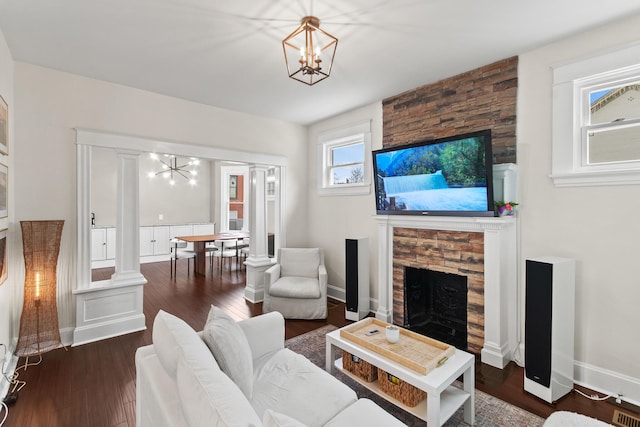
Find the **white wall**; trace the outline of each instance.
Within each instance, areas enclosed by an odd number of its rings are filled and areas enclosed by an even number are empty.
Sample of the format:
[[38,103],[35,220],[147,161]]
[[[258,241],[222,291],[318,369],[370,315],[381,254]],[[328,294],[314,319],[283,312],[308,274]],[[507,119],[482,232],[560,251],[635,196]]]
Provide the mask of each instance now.
[[285,156],[288,158],[287,177],[287,202],[288,238],[299,245],[306,241],[307,207],[305,192],[307,185],[306,129],[300,126],[202,105],[148,92],[22,63],[15,64],[15,177],[15,219],[65,219],[58,267],[59,287],[58,303],[61,328],[72,327],[74,323],[75,304],[71,291],[75,288],[76,190],[76,157],[74,128],[78,127],[165,140]]
[[[370,297],[377,300],[377,243],[377,225],[373,219],[376,213],[374,196],[373,179],[371,183],[371,191],[368,195],[350,196],[318,196],[317,172],[318,156],[316,148],[318,135],[325,131],[337,129],[371,119],[371,138],[373,151],[382,147],[382,103],[378,102],[309,126],[309,167],[308,171],[309,179],[308,185],[309,201],[309,238],[312,246],[322,247],[325,251],[325,262],[328,272],[329,285],[339,289],[338,293],[334,290],[329,293],[339,298],[344,298],[345,278],[345,238],[369,237],[370,275]],[[364,154],[371,160],[371,153]]]
[[[619,186],[556,188],[549,177],[551,172],[552,66],[586,56],[630,42],[639,42],[640,15],[631,19],[619,22],[522,54],[519,61],[518,124],[517,134],[518,150],[521,238],[521,271],[524,276],[524,259],[544,255],[554,255],[576,259],[576,312],[575,355],[577,380],[599,390],[622,394],[640,403],[640,336],[637,331],[640,320],[640,262],[640,220],[640,189],[639,185]],[[524,277],[520,280],[524,289]]]
[[[145,153],[139,157],[140,213],[140,225],[163,225],[197,223],[206,223],[212,221],[211,208],[212,187],[211,183],[210,160],[202,159],[197,169],[198,173],[196,185],[192,185],[185,179],[178,175],[173,186],[160,176],[149,177],[147,173],[161,171],[161,163]],[[117,158],[115,150],[104,148],[92,148],[92,186],[91,209],[95,214],[96,226],[113,226],[116,222]],[[180,157],[178,165],[184,164],[188,159]],[[163,215],[163,219],[159,219],[159,215]]]
[[[9,131],[9,156],[0,155],[0,163],[8,166],[9,176],[9,185],[8,218],[0,219],[0,229],[10,228],[8,235],[7,247],[10,255],[16,254],[16,239],[20,238],[20,234],[16,234],[16,227],[14,223],[14,195],[13,184],[14,178],[12,161],[14,150],[14,129],[13,125],[14,107],[14,95],[13,91],[14,73],[14,63],[3,34],[0,30],[0,94],[9,107],[8,123]],[[8,278],[6,282],[0,285],[0,344],[4,344],[7,350],[12,350],[11,331],[14,324],[12,317],[14,310],[12,303],[15,290],[20,285],[16,282],[14,273],[16,265],[13,255],[9,260]],[[0,349],[0,359],[3,355],[3,349]]]

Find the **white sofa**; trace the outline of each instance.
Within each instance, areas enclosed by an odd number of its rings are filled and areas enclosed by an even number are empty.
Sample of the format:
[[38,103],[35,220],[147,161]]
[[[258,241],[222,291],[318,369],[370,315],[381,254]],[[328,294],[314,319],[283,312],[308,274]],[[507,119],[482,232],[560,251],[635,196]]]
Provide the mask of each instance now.
[[135,356],[137,378],[136,391],[136,423],[137,427],[188,426],[348,426],[359,425],[400,426],[404,425],[370,400],[358,399],[354,391],[304,357],[284,348],[284,320],[281,314],[274,312],[241,321],[237,323],[213,305],[205,329],[199,333],[177,317],[162,311],[155,317],[153,331],[153,344],[138,349]]

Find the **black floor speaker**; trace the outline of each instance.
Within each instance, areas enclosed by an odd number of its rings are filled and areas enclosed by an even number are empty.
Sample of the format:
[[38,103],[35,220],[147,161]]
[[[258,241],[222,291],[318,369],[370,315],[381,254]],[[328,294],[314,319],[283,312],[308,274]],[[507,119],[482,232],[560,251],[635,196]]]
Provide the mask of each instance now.
[[544,257],[526,260],[525,319],[525,376],[524,389],[550,403],[558,399],[573,389],[574,330],[575,260],[552,257]]
[[369,259],[368,238],[345,239],[345,292],[346,308],[345,315],[346,319],[357,321],[362,319],[369,314]]

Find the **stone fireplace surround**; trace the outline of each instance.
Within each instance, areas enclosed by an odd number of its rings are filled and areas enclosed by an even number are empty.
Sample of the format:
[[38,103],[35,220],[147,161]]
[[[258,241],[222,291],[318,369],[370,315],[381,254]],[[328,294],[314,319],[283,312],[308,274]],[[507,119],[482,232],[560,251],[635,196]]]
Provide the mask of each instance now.
[[[468,327],[469,351],[480,353],[482,362],[501,369],[512,359],[518,345],[518,320],[516,219],[512,217],[431,217],[400,215],[377,215],[376,219],[378,224],[378,305],[375,317],[384,321],[402,324],[401,320],[404,315],[403,276],[404,266],[411,266],[465,275],[469,279],[468,318],[470,323]],[[434,241],[438,239],[438,230],[443,244],[438,248]]]

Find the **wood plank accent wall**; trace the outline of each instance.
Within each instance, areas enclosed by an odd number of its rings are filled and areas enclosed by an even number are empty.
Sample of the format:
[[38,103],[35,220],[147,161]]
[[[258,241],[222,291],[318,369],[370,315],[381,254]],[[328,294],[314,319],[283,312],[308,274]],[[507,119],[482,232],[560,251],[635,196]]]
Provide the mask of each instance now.
[[456,274],[467,277],[467,330],[468,350],[479,355],[484,343],[484,234],[480,232],[466,232],[402,228],[398,227],[394,229],[393,242],[393,323],[399,325],[405,325],[404,320],[406,309],[406,304],[404,296],[404,267],[422,268],[440,272]]
[[516,163],[516,107],[518,78],[517,73],[518,57],[511,57],[471,71],[405,92],[383,100],[383,144],[384,148],[468,133],[486,129],[492,129],[493,164]]

